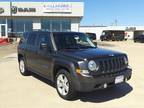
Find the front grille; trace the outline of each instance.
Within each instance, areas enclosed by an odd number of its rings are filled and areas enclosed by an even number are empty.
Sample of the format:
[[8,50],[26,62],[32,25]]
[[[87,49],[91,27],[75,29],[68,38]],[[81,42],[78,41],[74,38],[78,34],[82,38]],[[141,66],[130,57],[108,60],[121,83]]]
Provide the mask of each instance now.
[[124,57],[112,57],[114,58],[110,58],[99,60],[98,59],[99,67],[100,67],[99,70],[100,73],[109,73],[121,71],[125,69],[126,69],[127,65],[125,64]]

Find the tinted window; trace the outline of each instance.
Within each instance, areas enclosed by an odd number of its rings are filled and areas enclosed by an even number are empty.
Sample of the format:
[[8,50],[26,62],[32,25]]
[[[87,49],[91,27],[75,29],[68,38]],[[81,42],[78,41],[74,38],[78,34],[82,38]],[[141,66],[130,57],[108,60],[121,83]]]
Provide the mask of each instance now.
[[64,33],[58,34],[60,33],[54,33],[54,37],[56,45],[58,49],[75,49],[90,48],[95,48],[95,46],[91,41],[85,34],[81,33]]
[[0,24],[6,24],[6,20],[2,18],[0,18]]
[[27,43],[27,44],[31,45],[35,45],[37,36],[35,33],[30,33],[29,36]]
[[50,29],[51,24],[50,20],[46,19],[43,19],[41,22],[41,24],[42,30],[49,31],[51,31],[51,27]]
[[22,19],[16,18],[18,19],[11,19],[13,20],[9,19],[7,20],[8,26],[8,32],[11,33],[11,31],[14,35],[18,36],[22,36],[20,35],[24,32],[29,32],[33,31],[33,19]]
[[42,18],[41,23],[42,30],[47,31],[51,31],[55,32],[64,31],[62,32],[67,31],[71,31],[71,21],[66,19],[56,19],[58,20],[54,19],[43,19]]
[[60,27],[61,23],[59,20],[53,20],[52,23],[52,31],[55,32],[59,32],[60,31]]
[[71,31],[71,21],[69,20],[63,20],[62,23],[62,31]]

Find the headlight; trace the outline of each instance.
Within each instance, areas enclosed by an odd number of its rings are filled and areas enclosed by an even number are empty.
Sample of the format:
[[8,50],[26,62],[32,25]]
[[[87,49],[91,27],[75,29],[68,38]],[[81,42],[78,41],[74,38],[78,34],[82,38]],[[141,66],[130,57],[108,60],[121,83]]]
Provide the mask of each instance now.
[[127,57],[124,57],[124,62],[127,66],[128,65],[128,61]]
[[95,61],[91,60],[92,61],[89,61],[88,65],[88,69],[91,71],[98,71],[99,67],[97,63]]

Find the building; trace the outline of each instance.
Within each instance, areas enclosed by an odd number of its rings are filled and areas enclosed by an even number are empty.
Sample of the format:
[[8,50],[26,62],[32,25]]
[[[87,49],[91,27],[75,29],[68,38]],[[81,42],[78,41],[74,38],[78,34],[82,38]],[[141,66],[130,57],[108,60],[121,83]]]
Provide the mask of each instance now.
[[48,31],[79,31],[79,25],[84,13],[84,3],[82,2],[0,2],[0,39],[8,38],[8,36],[21,36],[23,32],[39,30]]

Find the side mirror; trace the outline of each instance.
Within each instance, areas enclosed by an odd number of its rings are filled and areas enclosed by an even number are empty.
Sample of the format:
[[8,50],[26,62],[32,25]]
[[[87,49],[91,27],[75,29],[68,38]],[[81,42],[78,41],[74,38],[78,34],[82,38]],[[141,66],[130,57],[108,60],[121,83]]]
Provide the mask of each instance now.
[[51,52],[52,50],[50,46],[49,47],[47,43],[41,43],[40,46],[41,49],[47,51]]
[[47,43],[41,43],[40,46],[41,49],[47,49]]

